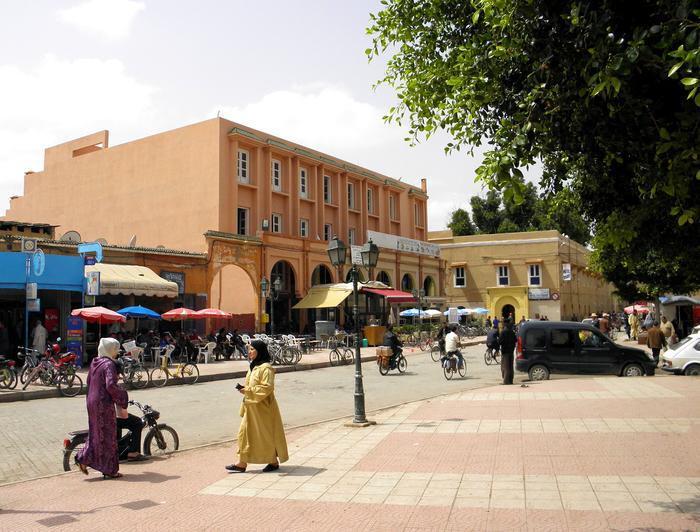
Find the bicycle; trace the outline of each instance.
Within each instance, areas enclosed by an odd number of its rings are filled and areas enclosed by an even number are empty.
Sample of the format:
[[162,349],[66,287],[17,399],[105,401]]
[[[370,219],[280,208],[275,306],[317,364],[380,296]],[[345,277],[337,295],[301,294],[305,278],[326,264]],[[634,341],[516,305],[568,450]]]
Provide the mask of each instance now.
[[488,345],[484,354],[484,361],[486,365],[493,365],[500,364],[501,358],[500,350],[498,348],[488,347]]
[[0,357],[0,389],[13,389],[17,386],[18,378],[18,374],[15,365],[15,361]]
[[27,378],[22,388],[24,390],[38,378],[42,384],[48,386],[55,385],[63,396],[70,397],[74,397],[80,394],[83,389],[83,383],[82,379],[76,372],[76,368],[74,361],[78,358],[75,354],[68,352],[55,361],[52,358],[46,357],[40,361],[37,366],[28,373]]
[[407,360],[401,351],[399,354],[394,357],[383,355],[377,356],[377,362],[380,374],[384,376],[388,374],[390,370],[397,369],[401,373],[405,373],[407,366]]
[[430,354],[431,358],[434,362],[438,362],[442,357],[444,354],[443,348],[440,343],[440,342],[435,341],[432,345],[430,350]]
[[169,364],[170,362],[170,356],[163,356],[161,359],[161,365],[153,369],[150,374],[150,379],[153,385],[157,387],[162,387],[166,386],[170,378],[176,379],[180,379],[186,384],[195,384],[199,378],[199,370],[196,364],[191,362],[187,362],[187,357],[183,354],[180,361],[171,373]]
[[452,379],[455,373],[458,373],[463,379],[466,375],[466,361],[463,357],[460,362],[456,355],[452,353],[445,355],[442,360],[442,364],[444,377],[448,380]]
[[126,385],[133,389],[141,389],[147,387],[150,381],[150,377],[148,371],[146,370],[141,362],[129,356],[122,356],[117,359],[117,362],[120,367],[121,378]]
[[24,384],[30,371],[38,365],[41,353],[31,348],[19,346],[17,354],[18,360],[24,359],[23,367],[19,371],[19,380],[21,384]]
[[329,353],[329,361],[331,366],[337,366],[341,364],[350,364],[354,362],[354,354],[353,350],[349,348],[342,344],[334,344],[334,346]]

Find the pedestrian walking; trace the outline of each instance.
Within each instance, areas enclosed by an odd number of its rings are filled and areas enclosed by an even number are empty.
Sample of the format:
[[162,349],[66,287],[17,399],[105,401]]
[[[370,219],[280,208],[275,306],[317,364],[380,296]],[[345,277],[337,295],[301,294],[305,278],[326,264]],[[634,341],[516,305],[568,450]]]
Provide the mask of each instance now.
[[623,314],[624,326],[628,341],[629,340],[631,339],[631,330],[630,321],[627,315],[628,314]]
[[654,359],[658,366],[660,352],[665,343],[665,338],[659,326],[658,321],[654,321],[651,326],[647,331],[647,346],[651,348]]
[[244,397],[240,410],[241,422],[238,434],[239,462],[225,467],[230,472],[241,473],[246,471],[248,463],[267,464],[262,472],[271,472],[279,469],[279,464],[288,460],[287,445],[280,412],[274,393],[274,381],[275,373],[270,363],[270,357],[266,344],[259,340],[255,340],[248,347],[249,368],[245,380],[245,386],[237,388]]
[[43,354],[47,347],[48,334],[47,330],[43,326],[41,320],[37,320],[36,324],[32,332],[32,349],[39,352]]
[[673,325],[665,316],[661,316],[661,321],[660,328],[665,338],[665,344],[664,351],[669,347],[667,346],[673,345],[673,338],[675,335],[675,330]]
[[499,341],[501,352],[501,368],[503,383],[505,385],[512,385],[514,376],[514,351],[517,341],[516,335],[513,330],[513,326],[510,322],[506,322],[502,331],[499,336]]
[[119,467],[119,457],[117,441],[117,427],[115,405],[123,409],[128,407],[128,394],[118,386],[118,368],[115,361],[119,351],[119,342],[112,338],[102,338],[98,347],[98,357],[93,359],[87,377],[87,392],[86,401],[88,413],[88,441],[84,448],[76,454],[75,461],[83,474],[88,474],[88,466],[103,473],[103,478],[108,479],[120,478]]
[[636,309],[633,309],[632,314],[629,315],[628,320],[630,328],[632,341],[638,339],[639,328],[640,324],[638,315]]

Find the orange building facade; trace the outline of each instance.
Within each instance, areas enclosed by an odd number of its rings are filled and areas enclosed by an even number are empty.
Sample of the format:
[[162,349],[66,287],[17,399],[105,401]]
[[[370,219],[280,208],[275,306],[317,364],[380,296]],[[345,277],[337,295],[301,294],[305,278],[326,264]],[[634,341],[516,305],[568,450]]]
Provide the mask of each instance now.
[[[26,173],[23,196],[13,197],[4,219],[58,225],[57,234],[76,230],[84,241],[103,239],[110,244],[168,248],[207,254],[206,294],[209,304],[235,314],[255,313],[258,321],[266,306],[260,295],[260,280],[281,277],[282,288],[274,309],[276,319],[301,327],[310,317],[294,314],[291,308],[313,285],[345,281],[345,272],[333,271],[325,251],[330,238],[337,234],[346,244],[363,245],[369,231],[393,236],[405,241],[427,241],[427,186],[415,187],[331,156],[221,118],[216,118],[111,147],[107,130],[46,149],[43,171]],[[400,245],[397,249],[381,248],[380,260],[371,277],[403,290],[424,290],[425,302],[440,302],[444,284],[440,259],[434,255],[404,251],[413,248]],[[371,272],[363,272],[363,279],[368,280]]]

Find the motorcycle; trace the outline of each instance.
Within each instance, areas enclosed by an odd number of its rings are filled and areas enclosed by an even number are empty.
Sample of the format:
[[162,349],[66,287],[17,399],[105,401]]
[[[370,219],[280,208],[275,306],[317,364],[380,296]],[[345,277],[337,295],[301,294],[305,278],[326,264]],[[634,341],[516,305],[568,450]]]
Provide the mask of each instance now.
[[[143,454],[147,456],[163,456],[179,450],[179,435],[174,429],[166,424],[157,423],[161,414],[148,405],[144,405],[132,400],[128,403],[140,409],[143,415],[141,419],[144,427],[151,427],[146,432],[144,429],[145,437],[143,443]],[[70,437],[63,440],[63,465],[64,471],[70,471],[75,467],[75,456],[78,451],[83,448],[88,439],[88,430],[68,432]],[[127,430],[123,435],[118,434],[118,449],[120,461],[127,459],[128,448],[131,440],[131,432]]]

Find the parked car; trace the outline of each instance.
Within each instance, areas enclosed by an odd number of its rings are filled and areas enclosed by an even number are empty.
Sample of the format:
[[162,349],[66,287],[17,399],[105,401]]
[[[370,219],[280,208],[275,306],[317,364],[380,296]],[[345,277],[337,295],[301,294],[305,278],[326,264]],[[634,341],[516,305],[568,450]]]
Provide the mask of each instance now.
[[695,376],[700,375],[700,333],[693,334],[670,346],[666,352],[662,354],[662,369],[671,373]]
[[652,356],[643,349],[618,345],[596,328],[586,323],[546,321],[542,322],[526,322],[518,332],[516,367],[518,371],[528,373],[530,380],[548,380],[551,373],[572,373],[613,374],[621,376],[655,375],[655,362]]

